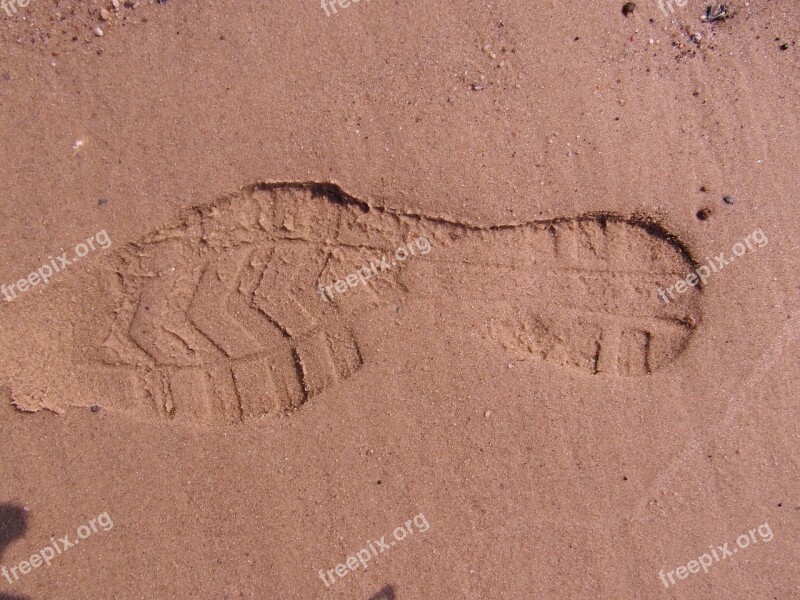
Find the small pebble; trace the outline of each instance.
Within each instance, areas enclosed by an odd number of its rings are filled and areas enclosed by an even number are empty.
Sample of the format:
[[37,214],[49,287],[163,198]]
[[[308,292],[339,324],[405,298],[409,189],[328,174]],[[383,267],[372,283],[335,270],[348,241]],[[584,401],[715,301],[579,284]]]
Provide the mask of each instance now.
[[100,198],[98,201],[98,205],[104,205],[108,203],[108,200],[105,198]]
[[111,17],[111,13],[107,10],[105,8],[101,8],[100,13],[100,18],[104,21],[108,21]]
[[111,0],[113,8],[116,10],[117,10],[121,7],[120,6],[119,0]]
[[636,7],[636,6],[635,2],[628,2],[623,5],[622,9],[622,13],[626,18],[630,15],[635,11]]
[[98,37],[102,37],[104,34],[104,33],[103,29],[99,27],[95,27],[92,31],[94,35]]
[[96,405],[92,405],[90,409],[92,413],[97,413],[101,410],[100,406]]
[[724,203],[731,205],[735,203],[735,198],[731,196],[727,195],[723,198]]
[[491,416],[491,411],[486,411],[484,416],[487,418]]

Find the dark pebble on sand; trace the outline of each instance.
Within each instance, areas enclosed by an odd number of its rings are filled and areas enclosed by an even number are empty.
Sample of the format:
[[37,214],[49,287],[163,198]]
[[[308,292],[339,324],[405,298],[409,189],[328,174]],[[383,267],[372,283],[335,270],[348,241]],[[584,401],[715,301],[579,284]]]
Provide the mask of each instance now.
[[697,219],[701,221],[706,221],[711,215],[711,210],[707,208],[704,208],[699,210],[696,214]]

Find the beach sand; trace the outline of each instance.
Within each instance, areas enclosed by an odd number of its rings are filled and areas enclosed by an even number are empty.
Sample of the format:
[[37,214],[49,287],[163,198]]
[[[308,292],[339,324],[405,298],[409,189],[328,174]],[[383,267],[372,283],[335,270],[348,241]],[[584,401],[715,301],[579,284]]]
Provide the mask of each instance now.
[[797,360],[800,351],[797,271],[800,5],[789,1],[736,0],[723,9],[705,4],[534,2],[265,2],[214,0],[205,3],[18,0],[0,7],[0,285],[0,599],[508,599],[800,598],[800,477]]

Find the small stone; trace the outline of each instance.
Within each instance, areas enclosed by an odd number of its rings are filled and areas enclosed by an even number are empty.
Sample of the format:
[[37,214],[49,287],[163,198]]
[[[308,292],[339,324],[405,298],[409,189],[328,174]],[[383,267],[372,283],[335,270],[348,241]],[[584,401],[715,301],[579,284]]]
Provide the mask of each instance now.
[[105,198],[100,198],[98,201],[98,205],[104,205],[108,203],[108,200]]
[[95,27],[92,31],[93,34],[98,37],[102,37],[104,34],[104,33],[103,29],[99,27]]
[[120,4],[119,0],[111,0],[112,5],[115,10],[117,10],[120,8]]
[[700,17],[701,21],[711,23],[729,18],[732,14],[725,5],[708,5],[706,9],[705,14]]
[[734,204],[736,200],[733,196],[727,195],[723,197],[723,202],[729,205],[730,205]]
[[486,411],[484,416],[487,418],[491,416],[491,411]]
[[627,17],[635,12],[636,6],[635,2],[627,2],[623,5],[622,10],[622,14],[626,17]]
[[105,8],[101,8],[100,13],[100,18],[104,21],[108,21],[111,17],[111,13],[107,10]]
[[124,6],[130,8],[134,6],[136,0],[124,0]]
[[711,216],[711,210],[708,208],[703,208],[699,210],[698,210],[696,214],[696,218],[701,221],[705,221],[709,219]]
[[100,406],[96,405],[92,405],[90,409],[92,413],[97,413],[101,410]]

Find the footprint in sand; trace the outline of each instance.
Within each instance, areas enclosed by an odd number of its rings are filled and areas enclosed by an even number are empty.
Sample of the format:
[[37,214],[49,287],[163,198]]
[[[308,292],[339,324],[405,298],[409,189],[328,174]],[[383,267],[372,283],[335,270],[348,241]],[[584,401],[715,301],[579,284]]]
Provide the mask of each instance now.
[[[0,358],[0,376],[9,383],[15,407],[25,411],[95,405],[144,416],[200,423],[234,423],[292,411],[332,386],[357,374],[364,362],[358,339],[371,333],[363,312],[371,306],[402,301],[405,294],[447,297],[470,295],[476,304],[492,308],[481,322],[483,335],[513,353],[601,376],[645,376],[675,360],[683,352],[700,318],[700,288],[693,288],[671,304],[663,303],[656,291],[683,277],[696,266],[683,245],[659,225],[642,219],[603,214],[511,225],[483,227],[369,206],[333,185],[308,183],[257,184],[213,203],[190,209],[183,218],[86,265],[37,295],[2,307],[4,353]],[[368,283],[324,301],[318,287],[329,285],[386,254],[390,261],[398,247],[422,236],[430,241],[430,253],[400,262]]]

